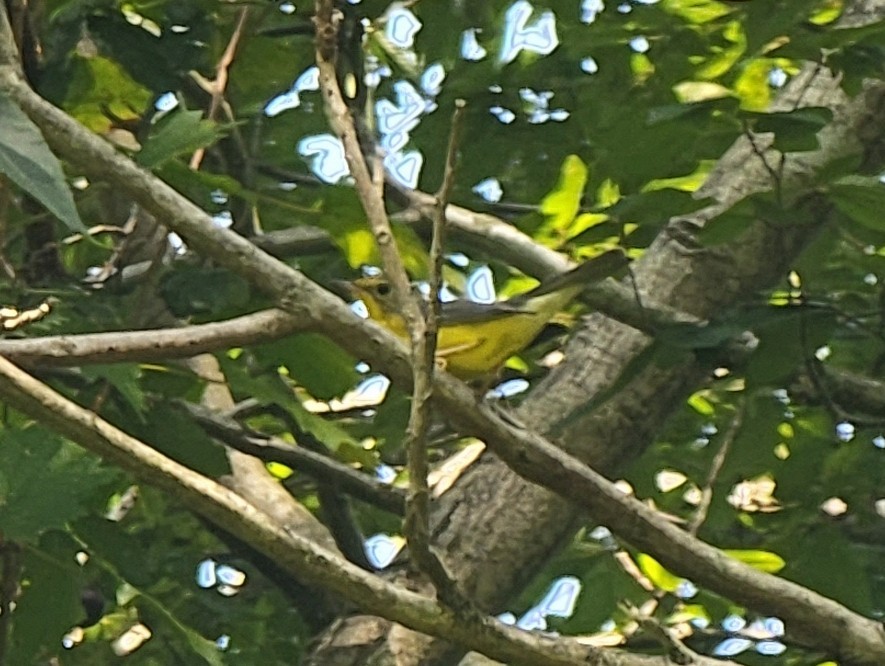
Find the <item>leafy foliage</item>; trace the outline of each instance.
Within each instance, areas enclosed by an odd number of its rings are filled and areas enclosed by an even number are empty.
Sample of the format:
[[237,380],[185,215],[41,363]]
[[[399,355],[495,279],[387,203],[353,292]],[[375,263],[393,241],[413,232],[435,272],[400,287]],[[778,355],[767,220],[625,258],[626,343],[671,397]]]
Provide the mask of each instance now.
[[[772,112],[769,105],[807,60],[836,69],[846,94],[856,94],[864,77],[881,77],[883,25],[837,29],[840,2],[671,0],[593,6],[551,1],[534,6],[530,24],[552,10],[558,43],[548,55],[525,49],[503,63],[510,1],[412,3],[409,9],[423,26],[411,48],[395,46],[385,32],[389,2],[341,3],[344,25],[340,73],[366,141],[385,123],[407,116],[411,90],[420,109],[400,141],[424,160],[417,188],[435,192],[442,179],[453,100],[468,101],[453,203],[503,217],[539,243],[581,259],[618,244],[639,257],[670,218],[687,215],[708,204],[696,194],[722,153],[750,131],[784,154],[816,150],[833,113],[817,106]],[[699,326],[680,325],[658,330],[655,345],[624,372],[612,395],[650,366],[687,354],[723,361],[722,374],[699,389],[624,473],[633,490],[684,522],[700,516],[699,535],[741,560],[799,582],[864,614],[881,616],[885,603],[881,558],[882,419],[829,390],[824,368],[882,382],[885,187],[880,156],[863,161],[858,150],[815,174],[813,209],[833,213],[824,230],[785,214],[795,193],[783,190],[771,163],[771,191],[745,198],[720,214],[698,235],[705,248],[724,248],[754,224],[809,226],[808,249],[776,288]],[[315,85],[295,86],[313,65],[312,4],[52,0],[34,21],[41,58],[29,75],[36,89],[86,126],[113,141],[201,207],[325,285],[379,262],[363,213],[347,180],[326,184],[298,142],[330,132]],[[9,631],[8,663],[116,664],[120,636],[143,623],[152,633],[125,658],[131,663],[296,663],[322,622],[310,591],[292,588],[245,546],[181,510],[174,500],[143,486],[133,507],[119,507],[133,479],[8,410],[0,434],[0,550],[20,552],[19,593]],[[51,302],[50,315],[13,333],[32,337],[218,321],[269,306],[258,286],[188,253],[139,251],[137,234],[120,234],[132,214],[131,201],[100,183],[83,183],[76,163],[60,165],[35,127],[10,99],[0,100],[0,219],[3,304],[23,308]],[[408,400],[393,387],[382,404],[378,379],[326,338],[304,332],[275,342],[243,345],[217,354],[229,388],[252,429],[322,453],[367,474],[400,469]],[[663,622],[692,628],[691,646],[708,653],[729,634],[720,623],[743,610],[706,590],[684,593],[686,580],[588,525],[513,603],[516,611],[531,609],[556,576],[575,576],[584,588],[572,616],[550,621],[565,633],[629,635],[632,618],[626,607],[658,599],[655,616]],[[198,402],[212,382],[170,363],[99,365],[45,374],[58,390],[171,457],[211,477],[231,472],[223,449],[189,418],[176,401]],[[522,289],[518,278],[491,248],[449,239],[451,285],[467,285],[475,268],[490,265],[502,294]],[[395,239],[414,278],[427,276],[426,227],[403,214]],[[196,567],[208,557],[245,571],[248,584],[227,596],[194,584]],[[302,504],[327,519],[323,483],[296,472],[285,483]],[[354,524],[364,532],[398,530],[400,517],[354,502]],[[540,361],[562,330],[553,328],[514,365],[530,382],[546,370]],[[434,462],[468,445],[448,435],[431,447]],[[473,188],[487,178],[497,178],[504,200],[483,200]],[[468,30],[487,56],[471,61],[461,50]],[[817,656],[792,645],[784,663],[814,664]],[[446,74],[438,92],[421,82],[436,63]],[[78,625],[84,630],[73,649],[62,649],[62,637]],[[746,332],[753,338],[736,356],[732,344]],[[386,118],[372,105],[381,99],[396,109]],[[269,103],[287,94],[282,112],[270,114]],[[678,475],[675,487],[660,483],[662,470]],[[289,245],[279,239],[292,231],[306,234]],[[88,600],[102,602],[91,618]]]

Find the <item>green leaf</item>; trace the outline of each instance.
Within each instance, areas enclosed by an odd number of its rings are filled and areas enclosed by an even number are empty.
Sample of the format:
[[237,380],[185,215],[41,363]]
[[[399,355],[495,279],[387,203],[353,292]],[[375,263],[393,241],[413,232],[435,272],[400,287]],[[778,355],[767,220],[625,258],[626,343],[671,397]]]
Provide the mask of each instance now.
[[730,208],[706,223],[704,227],[698,232],[698,238],[704,245],[712,246],[733,240],[747,229],[757,219],[755,207],[750,199],[743,199]]
[[213,318],[230,315],[249,304],[251,295],[248,283],[238,276],[222,268],[207,268],[195,266],[189,266],[177,269],[164,277],[161,286],[161,293],[171,311],[178,317],[186,317],[198,314]]
[[748,565],[756,569],[764,572],[773,574],[778,572],[784,568],[786,561],[778,555],[772,552],[761,550],[725,549],[722,551],[727,555]]
[[83,367],[81,371],[85,377],[104,379],[116,389],[126,400],[132,408],[135,414],[140,416],[145,408],[145,395],[139,384],[141,372],[139,367],[135,364],[116,364],[114,365],[99,365]]
[[280,366],[285,366],[292,377],[305,387],[313,397],[323,400],[339,397],[356,384],[359,376],[355,368],[355,360],[336,345],[324,337],[316,334],[306,333],[293,335],[275,342],[257,346],[254,351],[257,358],[263,359],[265,365],[275,370]]
[[81,591],[86,582],[81,569],[76,563],[75,556],[80,547],[65,534],[54,531],[46,534],[39,543],[24,549],[22,560],[22,594],[16,601],[15,615],[7,663],[22,664],[50,663],[49,654],[59,655],[63,651],[61,640],[65,633],[83,619],[85,613],[80,601]]
[[753,129],[757,132],[769,132],[774,133],[774,148],[783,152],[795,152],[815,150],[819,147],[817,133],[832,120],[832,111],[824,107],[806,107],[787,112],[757,113],[749,113],[745,114],[753,123]]
[[202,118],[202,112],[179,110],[171,115],[162,122],[156,132],[152,134],[136,157],[138,163],[147,168],[154,169],[166,162],[180,155],[188,155],[199,149],[209,146],[225,135],[225,131],[213,122]]
[[45,207],[71,230],[85,232],[86,228],[80,218],[59,161],[51,151],[36,125],[5,95],[0,95],[0,171]]
[[569,155],[565,159],[561,167],[559,180],[556,186],[542,201],[540,205],[540,211],[548,218],[539,230],[537,236],[540,240],[545,238],[564,240],[565,233],[577,215],[588,177],[588,169],[584,162],[576,155]]
[[637,563],[640,569],[647,578],[658,588],[667,592],[675,592],[684,579],[671,573],[667,570],[656,560],[652,557],[644,553],[640,553],[637,557]]
[[145,425],[130,425],[132,433],[166,455],[183,464],[208,476],[216,477],[230,473],[229,463],[223,448],[216,443],[200,427],[173,405],[165,402],[158,402],[145,415]]
[[832,183],[828,189],[829,198],[840,211],[858,223],[876,231],[885,231],[885,217],[882,212],[885,208],[885,184],[875,177],[847,176]]
[[22,429],[5,427],[0,432],[0,524],[6,539],[33,542],[45,531],[55,528],[62,528],[70,521],[95,508],[104,487],[116,477],[114,472],[102,466],[97,458],[89,456],[78,447],[62,440],[56,435],[37,426],[30,426]]

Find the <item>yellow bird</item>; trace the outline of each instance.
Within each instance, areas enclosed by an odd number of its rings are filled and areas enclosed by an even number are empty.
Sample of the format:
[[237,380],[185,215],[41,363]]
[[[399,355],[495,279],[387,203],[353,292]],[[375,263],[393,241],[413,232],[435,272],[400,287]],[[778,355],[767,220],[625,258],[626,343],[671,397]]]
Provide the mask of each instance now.
[[[602,280],[626,266],[629,261],[622,251],[612,250],[596,257],[567,272],[557,276],[530,291],[507,300],[486,304],[463,300],[441,303],[436,356],[441,366],[457,377],[467,380],[488,376],[499,368],[510,357],[528,346],[557,312],[563,309],[589,284]],[[382,275],[342,284],[354,298],[363,300],[370,317],[398,336],[407,340],[409,336],[406,320],[396,308],[391,286]]]

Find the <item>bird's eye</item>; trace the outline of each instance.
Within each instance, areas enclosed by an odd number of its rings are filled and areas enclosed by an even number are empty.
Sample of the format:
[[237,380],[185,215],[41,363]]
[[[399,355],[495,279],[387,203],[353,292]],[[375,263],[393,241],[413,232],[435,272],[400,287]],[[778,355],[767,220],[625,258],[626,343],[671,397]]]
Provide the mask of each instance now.
[[379,283],[376,288],[378,295],[382,296],[386,296],[390,293],[391,289],[390,285],[386,283]]

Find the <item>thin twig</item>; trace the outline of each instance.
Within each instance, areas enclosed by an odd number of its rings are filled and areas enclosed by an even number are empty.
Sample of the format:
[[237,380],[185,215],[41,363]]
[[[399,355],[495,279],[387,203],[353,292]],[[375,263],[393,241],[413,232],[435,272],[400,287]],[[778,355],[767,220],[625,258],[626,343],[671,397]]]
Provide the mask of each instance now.
[[[207,119],[213,119],[222,103],[224,94],[229,78],[229,70],[232,63],[238,46],[244,31],[245,25],[249,15],[249,6],[241,8],[236,26],[216,67],[216,76],[209,86],[211,90],[211,100],[207,115]],[[192,155],[189,165],[192,170],[198,170],[205,155],[205,148],[200,147]]]
[[445,240],[445,210],[454,183],[456,159],[463,116],[464,102],[458,99],[453,115],[443,179],[438,195],[437,213],[434,218],[431,252],[430,301],[422,331],[423,339],[416,339],[418,332],[413,334],[413,395],[406,435],[409,475],[409,494],[404,531],[408,543],[410,556],[418,568],[429,576],[436,587],[441,600],[453,606],[463,606],[463,599],[441,562],[432,550],[429,530],[430,496],[428,481],[427,435],[431,420],[437,334],[439,328],[441,273]]
[[713,487],[718,478],[730,450],[742,426],[746,408],[746,400],[742,397],[737,404],[737,409],[727,430],[724,434],[719,448],[712,461],[701,492],[701,497],[695,512],[687,524],[686,529],[689,534],[695,536],[706,518],[711,504],[713,493]]
[[308,474],[320,481],[336,485],[358,499],[401,516],[405,509],[405,497],[401,490],[393,488],[370,476],[322,454],[301,446],[294,446],[278,438],[248,432],[236,421],[191,403],[179,402],[188,413],[207,433],[230,447],[269,462],[278,462]]
[[[341,16],[329,0],[318,0],[316,7],[317,48],[316,57],[320,83],[330,124],[344,146],[345,157],[378,248],[386,275],[392,286],[394,299],[407,323],[411,342],[414,395],[406,437],[409,442],[420,442],[423,416],[414,417],[429,408],[431,380],[421,370],[423,358],[433,364],[435,336],[430,339],[427,333],[427,323],[417,300],[412,294],[404,265],[397,248],[392,228],[385,209],[383,166],[379,155],[372,155],[372,171],[362,151],[353,119],[341,93],[336,74],[337,36]],[[427,574],[437,587],[440,598],[452,605],[464,606],[441,562],[431,552],[426,528],[417,527],[423,522],[426,526],[428,509],[422,505],[430,501],[426,486],[427,463],[423,453],[416,458],[410,476],[416,477],[411,480],[409,504],[421,518],[412,519],[413,510],[407,510],[405,534],[411,535],[410,552],[421,570]]]

